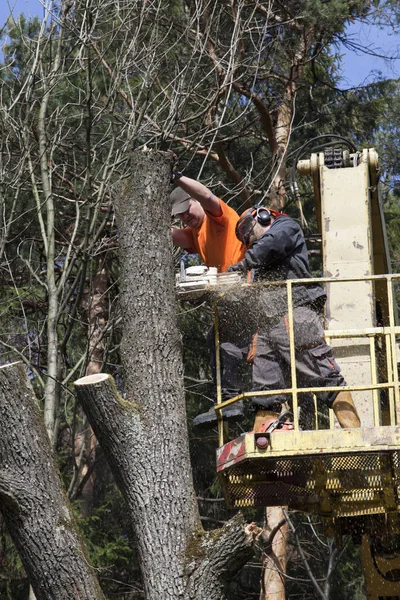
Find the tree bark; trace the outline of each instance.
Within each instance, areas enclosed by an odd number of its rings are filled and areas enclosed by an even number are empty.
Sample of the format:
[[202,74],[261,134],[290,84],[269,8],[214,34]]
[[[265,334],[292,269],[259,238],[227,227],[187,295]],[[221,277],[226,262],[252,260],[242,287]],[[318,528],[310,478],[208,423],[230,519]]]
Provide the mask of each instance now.
[[260,597],[260,600],[285,600],[285,578],[287,558],[287,545],[288,527],[282,507],[267,507],[265,513],[265,521],[266,519],[265,533],[271,535],[272,539],[264,555]]
[[128,512],[137,541],[146,600],[202,599],[223,600],[232,573],[237,571],[253,553],[252,542],[257,532],[254,528],[246,529],[239,518],[212,535],[202,531],[192,480],[186,419],[180,339],[177,327],[170,221],[169,183],[172,158],[166,152],[136,151],[133,157],[132,177],[116,202],[117,223],[120,231],[121,305],[123,320],[122,358],[125,380],[126,398],[120,397],[110,376],[102,374],[85,377],[76,382],[77,393],[126,501]]
[[88,362],[86,368],[86,375],[89,375],[102,372],[105,356],[106,341],[104,335],[105,330],[108,323],[109,310],[109,306],[108,290],[110,278],[110,258],[105,251],[98,260],[97,265],[90,288],[89,296],[84,303],[88,316],[89,323],[88,336],[88,343],[89,347],[88,356]]
[[9,531],[29,578],[37,600],[105,600],[87,558],[62,491],[62,484],[55,465],[48,438],[41,414],[22,363],[14,363],[0,367],[0,507]]
[[[185,554],[190,544],[192,533],[201,528],[192,480],[186,419],[180,337],[178,332],[174,290],[175,277],[172,258],[172,241],[169,228],[171,219],[168,182],[171,174],[171,158],[167,154],[149,151],[134,152],[132,163],[132,177],[115,203],[117,223],[120,232],[121,296],[121,310],[123,317],[122,362],[124,371],[126,398],[132,412],[125,438],[129,443],[124,452],[134,470],[134,476],[121,489],[128,493],[137,536],[147,599],[178,598],[185,592]],[[104,448],[93,421],[90,419],[96,435]],[[120,470],[113,468],[114,475]]]
[[[140,421],[140,407],[134,401],[124,399],[119,395],[112,377],[106,374],[98,374],[81,378],[75,382],[78,398],[87,414],[126,501],[129,518],[137,535],[146,595],[146,599],[164,598],[169,599],[181,598],[187,600],[225,600],[226,590],[231,579],[254,554],[253,543],[263,531],[253,524],[245,525],[240,513],[218,531],[204,532],[199,523],[197,508],[193,503],[193,517],[191,530],[187,509],[182,517],[182,501],[189,504],[191,488],[177,487],[183,458],[177,449],[168,463],[168,439],[159,428],[157,433],[142,428]],[[190,478],[190,470],[183,475],[186,479]],[[142,457],[138,456],[139,446],[142,451]],[[171,592],[171,587],[181,590]]]

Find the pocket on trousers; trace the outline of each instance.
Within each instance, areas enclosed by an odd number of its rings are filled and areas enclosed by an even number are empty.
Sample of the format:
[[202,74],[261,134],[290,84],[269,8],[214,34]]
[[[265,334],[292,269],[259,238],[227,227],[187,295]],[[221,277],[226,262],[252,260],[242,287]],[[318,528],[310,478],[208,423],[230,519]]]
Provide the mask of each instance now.
[[323,376],[330,376],[333,372],[340,373],[340,368],[335,359],[333,355],[331,347],[325,343],[323,344],[309,349],[309,353],[312,355],[319,367],[320,371]]

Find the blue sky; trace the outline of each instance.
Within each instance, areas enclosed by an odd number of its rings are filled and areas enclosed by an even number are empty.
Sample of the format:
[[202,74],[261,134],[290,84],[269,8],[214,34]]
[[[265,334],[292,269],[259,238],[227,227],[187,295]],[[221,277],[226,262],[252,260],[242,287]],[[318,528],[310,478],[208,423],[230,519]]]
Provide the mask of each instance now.
[[2,26],[10,13],[11,12],[16,16],[22,12],[29,16],[35,16],[33,15],[42,16],[43,14],[43,7],[42,3],[38,0],[0,0],[0,26]]
[[[380,28],[366,24],[354,23],[356,24],[349,25],[346,31],[352,42],[365,48],[369,51],[388,58],[380,58],[363,53],[361,51],[347,50],[341,47],[340,52],[344,54],[342,61],[342,87],[363,85],[372,81],[381,73],[384,78],[400,78],[400,30],[394,31],[391,27]],[[388,57],[392,57],[391,61]]]
[[[364,24],[357,23],[348,27],[346,34],[350,34],[353,42],[387,57],[396,57],[391,61],[342,48],[338,49],[343,55],[341,88],[345,88],[358,86],[374,81],[380,72],[384,78],[400,78],[400,29],[395,33],[388,27],[381,29]],[[47,0],[0,0],[0,28],[3,24],[12,10],[15,17],[22,11],[28,16],[36,15],[41,17],[44,13],[43,4]]]

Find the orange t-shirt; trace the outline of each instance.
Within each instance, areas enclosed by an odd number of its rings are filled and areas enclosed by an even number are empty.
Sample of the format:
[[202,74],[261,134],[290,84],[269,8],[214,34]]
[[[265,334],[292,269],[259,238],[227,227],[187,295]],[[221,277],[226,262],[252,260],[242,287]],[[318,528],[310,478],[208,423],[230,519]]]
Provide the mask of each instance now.
[[206,217],[199,229],[188,227],[182,230],[187,239],[187,246],[183,244],[184,249],[190,253],[196,253],[200,255],[204,263],[209,267],[217,267],[219,272],[225,272],[230,265],[238,262],[243,259],[246,248],[238,239],[235,234],[235,229],[239,216],[235,211],[219,198],[222,215],[217,217],[206,212]]

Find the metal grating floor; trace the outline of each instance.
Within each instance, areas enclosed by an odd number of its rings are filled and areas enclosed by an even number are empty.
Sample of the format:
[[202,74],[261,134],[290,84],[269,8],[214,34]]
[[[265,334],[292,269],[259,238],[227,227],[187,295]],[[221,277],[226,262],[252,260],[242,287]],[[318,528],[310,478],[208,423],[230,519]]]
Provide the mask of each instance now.
[[400,473],[399,475],[400,451],[388,451],[386,452],[328,456],[323,455],[278,459],[271,458],[263,459],[258,458],[245,460],[234,465],[220,474],[227,501],[232,508],[282,505],[327,517],[337,518],[397,512],[399,503]]

